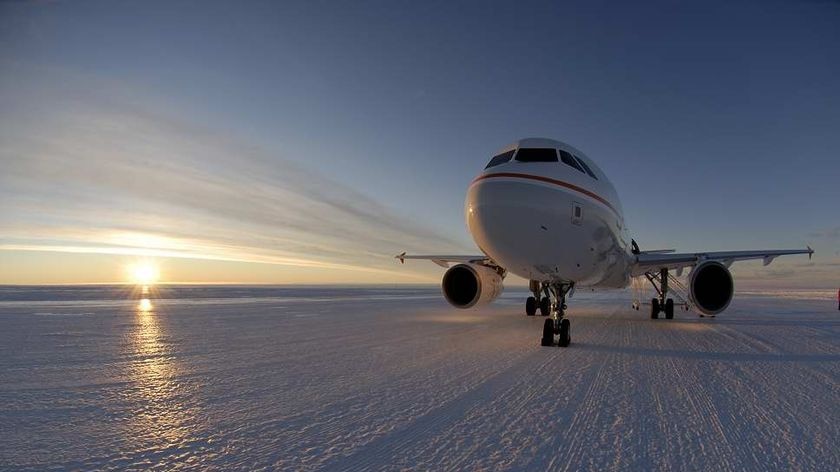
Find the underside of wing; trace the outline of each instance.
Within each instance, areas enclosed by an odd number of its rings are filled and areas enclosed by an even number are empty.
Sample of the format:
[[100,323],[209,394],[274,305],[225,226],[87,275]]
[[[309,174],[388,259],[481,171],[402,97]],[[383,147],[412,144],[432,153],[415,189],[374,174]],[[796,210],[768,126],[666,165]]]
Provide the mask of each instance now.
[[663,269],[675,269],[679,270],[688,267],[692,267],[706,261],[717,261],[728,267],[736,261],[762,259],[765,265],[769,265],[775,258],[783,255],[806,254],[810,257],[814,251],[808,246],[806,249],[779,250],[724,251],[719,252],[673,253],[646,252],[638,254],[632,271],[633,275],[641,275],[652,270]]
[[402,263],[407,259],[424,260],[428,260],[444,268],[448,268],[450,263],[470,263],[491,266],[498,266],[490,258],[484,255],[408,255],[404,252],[394,257]]

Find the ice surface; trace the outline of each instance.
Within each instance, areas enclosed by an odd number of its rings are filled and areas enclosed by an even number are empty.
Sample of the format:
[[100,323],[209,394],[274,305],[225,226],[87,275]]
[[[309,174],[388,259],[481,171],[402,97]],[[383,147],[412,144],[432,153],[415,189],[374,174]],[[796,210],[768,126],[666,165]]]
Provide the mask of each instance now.
[[567,349],[539,347],[542,317],[524,317],[523,293],[512,291],[491,307],[462,311],[447,307],[435,288],[337,288],[169,287],[144,307],[119,287],[47,288],[1,287],[0,292],[0,469],[293,470],[840,470],[840,316],[835,299],[824,295],[739,294],[725,314],[710,320],[679,311],[675,320],[649,320],[645,313],[629,310],[630,293],[578,294],[570,301],[573,343]]

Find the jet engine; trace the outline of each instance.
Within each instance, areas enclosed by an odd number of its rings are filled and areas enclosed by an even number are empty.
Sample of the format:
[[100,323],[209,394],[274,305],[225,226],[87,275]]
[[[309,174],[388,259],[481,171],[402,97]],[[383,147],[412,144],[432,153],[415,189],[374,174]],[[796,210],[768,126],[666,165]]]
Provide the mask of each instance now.
[[689,285],[691,297],[694,304],[700,312],[710,315],[718,314],[727,308],[733,296],[734,288],[733,278],[727,267],[718,261],[707,261],[696,266],[690,274]]
[[454,307],[464,309],[489,303],[496,299],[501,293],[503,289],[503,276],[492,268],[482,265],[467,263],[462,263],[453,266],[446,271],[442,281],[442,289],[445,299]]

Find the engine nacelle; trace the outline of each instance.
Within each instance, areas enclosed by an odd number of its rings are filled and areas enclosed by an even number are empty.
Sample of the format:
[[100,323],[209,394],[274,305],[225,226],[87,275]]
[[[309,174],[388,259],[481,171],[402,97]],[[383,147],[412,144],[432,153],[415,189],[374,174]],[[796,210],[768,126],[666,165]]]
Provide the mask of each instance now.
[[690,274],[689,285],[692,301],[699,311],[705,314],[714,315],[724,311],[732,300],[734,289],[733,277],[727,267],[718,261],[707,261],[696,266]]
[[462,263],[449,268],[445,273],[442,280],[442,290],[445,298],[453,307],[464,309],[492,302],[503,292],[503,277],[492,268],[476,264]]

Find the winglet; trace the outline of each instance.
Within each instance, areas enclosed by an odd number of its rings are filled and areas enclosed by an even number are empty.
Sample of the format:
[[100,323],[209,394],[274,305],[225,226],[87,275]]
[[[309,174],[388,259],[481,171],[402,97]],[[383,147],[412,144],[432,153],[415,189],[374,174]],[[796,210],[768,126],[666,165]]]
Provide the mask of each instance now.
[[808,250],[809,260],[811,260],[814,253],[814,251],[810,246],[806,246]]
[[400,263],[403,264],[404,264],[406,252],[402,252],[402,253],[395,256],[396,259],[399,259]]

